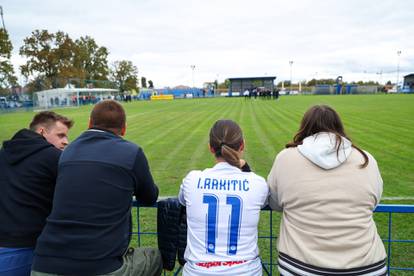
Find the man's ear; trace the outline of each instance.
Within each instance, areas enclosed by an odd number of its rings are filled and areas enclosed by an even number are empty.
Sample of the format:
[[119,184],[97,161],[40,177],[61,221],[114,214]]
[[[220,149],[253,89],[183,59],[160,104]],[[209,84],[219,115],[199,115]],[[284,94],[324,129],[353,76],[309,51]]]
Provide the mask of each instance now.
[[124,136],[125,135],[127,126],[125,122],[125,126],[121,128],[120,136]]
[[42,126],[40,126],[36,128],[35,132],[43,136],[44,131],[44,127]]
[[88,127],[89,128],[91,128],[93,126],[91,118],[89,118]]

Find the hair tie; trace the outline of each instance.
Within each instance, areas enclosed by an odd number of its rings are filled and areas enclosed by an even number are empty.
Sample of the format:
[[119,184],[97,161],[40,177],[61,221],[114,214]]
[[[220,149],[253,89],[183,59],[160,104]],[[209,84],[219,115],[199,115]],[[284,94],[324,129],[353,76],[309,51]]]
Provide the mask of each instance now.
[[221,142],[220,144],[220,148],[221,147],[224,145],[228,146],[225,144],[227,143]]

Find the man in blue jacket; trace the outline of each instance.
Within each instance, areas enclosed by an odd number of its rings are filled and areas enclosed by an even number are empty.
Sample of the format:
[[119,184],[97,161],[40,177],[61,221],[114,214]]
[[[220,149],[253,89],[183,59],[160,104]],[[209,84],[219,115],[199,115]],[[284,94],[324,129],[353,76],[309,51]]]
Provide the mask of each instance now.
[[70,119],[50,111],[44,111],[35,115],[28,129],[19,130],[10,140],[4,141],[0,153],[0,275],[29,275],[31,267],[33,252],[37,238],[40,234],[52,207],[53,194],[56,182],[58,161],[62,150],[68,143],[67,134],[73,123]]
[[91,112],[89,128],[65,149],[60,158],[58,168],[58,176],[52,210],[45,227],[37,241],[32,269],[32,276],[45,275],[160,275],[162,270],[161,258],[158,249],[129,248],[131,228],[131,209],[133,194],[142,205],[152,205],[157,201],[158,189],[154,182],[145,156],[142,149],[136,145],[121,138],[126,132],[126,116],[122,105],[110,99],[97,103]]

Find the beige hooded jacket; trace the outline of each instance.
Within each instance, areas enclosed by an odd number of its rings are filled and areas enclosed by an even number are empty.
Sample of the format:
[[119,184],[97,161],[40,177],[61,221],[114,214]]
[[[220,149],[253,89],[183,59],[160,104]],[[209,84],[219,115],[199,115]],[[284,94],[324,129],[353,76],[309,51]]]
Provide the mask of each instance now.
[[285,149],[278,154],[268,177],[271,195],[268,201],[273,210],[283,210],[278,243],[278,250],[307,264],[326,268],[345,269],[369,265],[382,260],[386,258],[384,246],[378,234],[373,218],[373,211],[380,200],[382,192],[382,179],[375,159],[368,152],[369,162],[367,168],[359,168],[364,161],[362,154],[355,149],[351,147],[351,142],[344,138],[338,156],[335,147],[335,135],[327,133],[321,133],[304,139],[303,144],[297,147]]

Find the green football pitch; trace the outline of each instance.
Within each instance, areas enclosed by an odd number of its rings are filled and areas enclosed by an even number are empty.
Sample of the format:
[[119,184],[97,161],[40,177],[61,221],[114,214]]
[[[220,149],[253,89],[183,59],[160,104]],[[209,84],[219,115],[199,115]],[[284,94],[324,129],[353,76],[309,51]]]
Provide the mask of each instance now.
[[[378,162],[384,183],[383,203],[414,204],[414,95],[345,95],[343,96],[283,96],[278,100],[246,100],[242,98],[224,98],[190,99],[148,102],[135,102],[124,104],[127,114],[127,132],[125,138],[140,145],[147,155],[154,178],[160,189],[160,196],[176,196],[182,179],[191,169],[201,169],[214,166],[214,160],[207,148],[209,129],[217,119],[232,119],[239,123],[243,130],[246,142],[245,158],[256,173],[266,178],[276,155],[291,140],[298,129],[300,121],[305,111],[314,104],[327,104],[335,108],[341,116],[347,133],[354,143],[372,154]],[[0,140],[9,140],[17,130],[28,126],[34,113],[29,111],[19,113],[8,113],[0,115]],[[88,119],[92,106],[54,110],[75,120],[75,125],[68,135],[72,141],[87,128]],[[394,214],[393,219],[393,239],[414,239],[414,215]],[[397,243],[393,245],[392,266],[414,267],[414,244]],[[153,208],[140,212],[142,231],[156,232],[155,218],[157,213]],[[376,214],[375,218],[381,237],[386,237],[388,229],[388,214]],[[269,231],[269,212],[262,212],[259,231],[259,235],[267,235]],[[259,240],[261,258],[267,259],[271,251],[267,241]],[[156,246],[156,237],[146,236],[142,245]],[[278,233],[279,214],[273,214],[274,233]],[[392,275],[410,275],[402,272],[393,272]],[[273,242],[272,253],[276,254]],[[137,242],[134,237],[133,244]]]
[[[341,116],[347,132],[355,144],[368,151],[377,159],[384,182],[384,199],[393,202],[408,201],[414,204],[414,95],[354,95],[350,96],[290,96],[282,97],[278,100],[246,100],[242,98],[195,99],[151,102],[136,102],[124,104],[127,114],[127,132],[125,138],[139,144],[144,150],[148,158],[154,178],[159,186],[161,195],[166,196],[176,195],[181,181],[188,171],[213,166],[214,160],[207,149],[209,129],[216,120],[225,118],[234,120],[241,125],[246,141],[245,158],[257,174],[266,177],[276,155],[293,137],[298,128],[302,116],[309,107],[315,104],[328,104],[335,108]],[[7,140],[20,128],[27,127],[34,113],[30,112],[0,114],[0,141]],[[61,109],[57,111],[75,120],[75,126],[70,132],[70,140],[75,139],[86,127],[92,105],[79,108]]]

